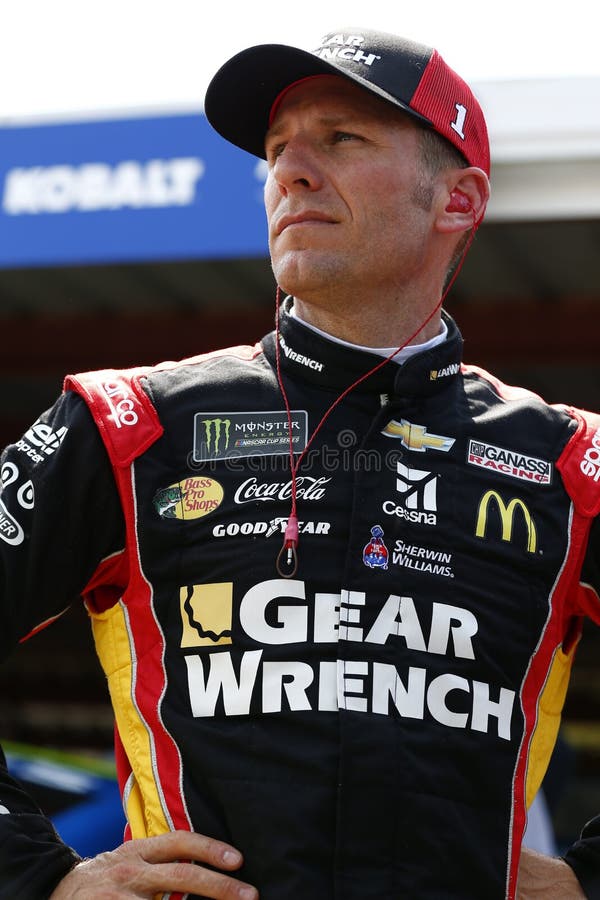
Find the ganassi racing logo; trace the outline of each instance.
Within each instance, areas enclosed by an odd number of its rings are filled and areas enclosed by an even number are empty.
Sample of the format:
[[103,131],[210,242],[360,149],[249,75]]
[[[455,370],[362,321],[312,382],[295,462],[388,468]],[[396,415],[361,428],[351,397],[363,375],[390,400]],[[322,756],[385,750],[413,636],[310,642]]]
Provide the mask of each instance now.
[[483,468],[514,478],[542,485],[550,484],[552,480],[552,465],[549,461],[526,455],[522,453],[479,441],[470,440],[467,456],[467,463]]

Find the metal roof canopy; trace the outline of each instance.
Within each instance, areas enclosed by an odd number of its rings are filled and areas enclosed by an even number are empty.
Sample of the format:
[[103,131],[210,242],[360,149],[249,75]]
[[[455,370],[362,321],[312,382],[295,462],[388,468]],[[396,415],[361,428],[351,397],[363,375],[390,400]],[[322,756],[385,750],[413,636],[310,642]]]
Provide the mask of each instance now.
[[573,78],[569,79],[539,79],[481,83],[476,86],[476,93],[486,113],[492,149],[492,194],[486,219],[491,222],[529,220],[600,218],[600,78]]

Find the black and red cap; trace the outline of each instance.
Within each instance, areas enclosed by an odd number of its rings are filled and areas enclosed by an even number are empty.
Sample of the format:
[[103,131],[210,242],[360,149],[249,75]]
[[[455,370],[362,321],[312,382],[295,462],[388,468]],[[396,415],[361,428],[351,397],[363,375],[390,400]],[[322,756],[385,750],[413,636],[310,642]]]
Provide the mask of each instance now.
[[388,33],[358,28],[329,32],[313,52],[282,44],[267,44],[251,47],[235,55],[220,68],[209,84],[205,99],[205,115],[215,130],[232,143],[257,156],[265,158],[264,141],[274,103],[285,90],[299,80],[317,75],[341,75],[407,112],[422,124],[435,130],[459,150],[469,164],[480,168],[489,175],[490,157],[488,134],[484,114],[470,87],[445,62],[434,48]]

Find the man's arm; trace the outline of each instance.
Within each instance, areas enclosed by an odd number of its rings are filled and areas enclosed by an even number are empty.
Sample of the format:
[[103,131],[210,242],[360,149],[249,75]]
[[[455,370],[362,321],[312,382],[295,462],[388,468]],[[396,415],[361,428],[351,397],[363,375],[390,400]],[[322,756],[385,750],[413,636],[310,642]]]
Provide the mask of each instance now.
[[[17,441],[5,449],[0,458],[0,656],[4,660],[31,631],[56,617],[78,598],[103,557],[124,548],[123,520],[113,476],[100,438],[82,399],[72,394],[63,397]],[[62,877],[78,860],[77,854],[61,842],[52,825],[25,791],[11,778],[0,755],[0,900],[40,900],[48,895]]]
[[61,842],[51,823],[22,788],[8,775],[3,754],[0,750],[0,899],[7,900],[18,897],[24,900],[39,900],[48,896],[54,886],[80,858],[74,851]]

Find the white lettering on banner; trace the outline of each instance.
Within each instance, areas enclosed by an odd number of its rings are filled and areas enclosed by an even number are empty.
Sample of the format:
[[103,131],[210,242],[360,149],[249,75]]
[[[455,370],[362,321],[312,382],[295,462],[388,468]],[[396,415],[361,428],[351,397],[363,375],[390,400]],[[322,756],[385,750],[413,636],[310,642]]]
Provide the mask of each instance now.
[[74,211],[89,212],[104,210],[117,210],[125,207],[136,208],[149,208],[192,205],[195,201],[197,181],[204,175],[205,163],[195,156],[166,159],[156,159],[145,162],[130,160],[120,162],[113,166],[102,163],[89,163],[78,166],[64,165],[11,169],[6,175],[3,197],[3,210],[10,215],[33,215],[45,213],[58,214]]
[[[446,604],[434,602],[432,608],[432,621],[428,645],[422,631],[417,612],[412,598],[390,595],[374,624],[364,640],[368,643],[384,644],[389,636],[403,637],[408,648],[447,656],[448,646],[452,637],[455,658],[475,659],[471,638],[477,633],[478,625],[475,616],[467,610]],[[347,639],[356,640],[354,636]]]
[[0,539],[12,546],[18,546],[24,541],[24,533],[23,529],[20,525],[9,512],[1,499],[0,502]]
[[377,60],[381,59],[381,56],[371,53],[366,53],[359,48],[364,42],[365,38],[361,35],[354,35],[334,34],[325,39],[322,46],[315,51],[315,55],[324,59],[333,59],[338,58],[362,63],[370,67]]
[[392,563],[415,571],[451,578],[455,577],[451,566],[452,554],[450,553],[417,545],[404,543],[401,539],[397,539],[395,545],[392,556]]
[[114,422],[117,428],[136,425],[138,421],[138,416],[134,408],[137,402],[132,392],[128,391],[123,383],[114,383],[108,382],[101,385],[111,412],[109,416]]
[[[280,579],[273,579],[259,584],[249,590],[244,596],[240,605],[240,623],[246,635],[260,643],[270,645],[304,642],[308,641],[308,608],[306,603],[293,605],[280,603],[283,599],[292,598],[306,601],[304,581],[290,580],[282,597]],[[315,593],[315,620],[313,637],[316,644],[336,641],[338,636],[338,625],[340,602],[340,594]],[[267,617],[267,608],[271,613]],[[272,620],[276,625],[269,624]]]
[[[269,537],[276,533],[284,534],[287,524],[287,518],[277,517],[268,522],[259,520],[251,522],[222,524],[215,525],[212,532],[214,537],[234,537],[239,535],[250,536],[262,535]],[[322,521],[305,521],[300,520],[298,524],[299,534],[310,534],[325,535],[329,534],[331,523]]]
[[437,521],[437,475],[429,471],[406,467],[402,462],[397,462],[397,472],[399,476],[396,480],[396,489],[401,496],[401,503],[388,500],[382,504],[382,510],[387,515],[394,515],[406,521],[420,524],[435,525]]
[[456,115],[455,120],[450,123],[450,127],[454,130],[463,141],[465,140],[464,127],[467,113],[467,109],[463,104],[455,103]]
[[54,432],[50,426],[38,421],[28,429],[23,438],[31,445],[39,449],[39,452],[48,455],[52,455],[58,448],[64,439],[68,431],[68,427],[63,426]]
[[552,480],[552,465],[549,461],[526,455],[522,453],[471,439],[469,443],[467,458],[469,464],[491,469],[497,472],[523,480],[527,480],[542,484],[550,484]]
[[[390,594],[368,629],[361,623],[367,604],[366,592],[343,590],[340,594],[317,592],[309,599],[304,580],[273,579],[255,584],[243,595],[239,607],[239,625],[245,637],[262,645],[261,649],[245,651],[210,649],[206,629],[196,639],[192,630],[186,629],[185,654],[192,714],[196,717],[223,715],[249,715],[259,710],[265,713],[311,710],[349,710],[422,719],[427,715],[446,727],[485,732],[497,729],[498,737],[509,740],[515,692],[501,686],[473,680],[455,672],[430,673],[426,667],[407,665],[401,667],[369,659],[319,660],[311,653],[303,659],[263,660],[264,646],[334,644],[343,640],[358,650],[361,644],[386,645],[400,641],[408,651],[445,657],[449,660],[476,660],[475,638],[479,628],[476,616],[469,609],[435,601],[422,613],[412,597]],[[213,600],[223,609],[223,596],[231,597],[232,583],[194,586],[182,589],[196,597],[196,612],[209,622]],[[231,631],[231,602],[226,625],[229,645],[235,641],[235,630]]]
[[591,446],[587,449],[583,459],[580,464],[580,469],[584,475],[591,478],[596,482],[600,479],[600,428],[598,428],[592,440]]
[[286,343],[282,335],[280,335],[279,338],[280,345],[286,357],[308,368],[314,369],[320,373],[323,369],[323,363],[306,356],[298,353],[289,347]]
[[[215,717],[220,699],[226,716],[249,715],[254,700],[259,700],[262,713],[314,710],[325,711],[347,710],[405,717],[423,720],[427,712],[439,725],[487,733],[495,727],[499,738],[510,740],[515,691],[499,687],[497,701],[491,697],[490,685],[451,673],[441,673],[427,682],[428,671],[424,668],[409,666],[404,681],[398,668],[392,664],[357,660],[321,661],[317,663],[295,660],[266,661],[261,664],[263,650],[245,651],[236,663],[231,652],[216,652],[204,657],[199,654],[185,656],[192,715],[196,717]],[[456,702],[450,694],[461,694],[463,710],[451,708]]]
[[[28,480],[19,486],[16,493],[17,502],[24,509],[30,510],[34,508],[35,500],[35,490],[32,480]],[[7,461],[2,467],[0,474],[0,496],[6,488],[17,480],[19,476],[19,468],[13,463]],[[22,530],[20,526],[16,522],[4,507],[5,513],[2,517],[2,524],[0,524],[0,530],[3,530],[4,535],[12,535]]]
[[[290,499],[292,490],[292,481],[266,484],[260,484],[254,475],[242,483],[236,491],[234,498],[236,505],[259,500],[263,502]],[[307,501],[316,501],[321,500],[325,493],[327,485],[332,479],[324,477],[300,476],[296,481],[297,497]]]
[[16,481],[19,476],[19,469],[13,462],[5,462],[0,471],[0,495],[3,489],[7,487],[15,481]]

